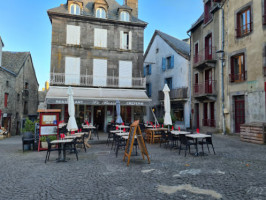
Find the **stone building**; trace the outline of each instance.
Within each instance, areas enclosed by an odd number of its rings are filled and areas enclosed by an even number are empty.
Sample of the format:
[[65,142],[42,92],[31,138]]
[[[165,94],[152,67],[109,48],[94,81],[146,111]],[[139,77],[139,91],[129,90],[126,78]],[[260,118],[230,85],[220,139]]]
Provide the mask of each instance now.
[[[209,131],[219,131],[237,133],[240,131],[240,124],[252,122],[265,121],[266,119],[265,95],[266,59],[266,0],[260,0],[255,1],[247,0],[232,1],[224,0],[204,0],[204,13],[189,30],[191,37],[192,78],[193,90],[192,102],[193,114],[193,128],[199,127]],[[211,68],[211,73],[207,71]],[[202,47],[203,51],[199,51]]]
[[204,0],[204,12],[196,22],[192,26],[188,32],[191,34],[191,68],[192,102],[192,128],[199,128],[203,131],[214,131],[221,130],[223,125],[222,116],[222,102],[221,73],[221,64],[217,58],[216,51],[220,50],[222,45],[221,34],[221,13],[217,3],[212,0]]
[[2,64],[0,67],[0,109],[1,113],[0,118],[1,126],[5,127],[12,135],[16,135],[20,134],[20,130],[24,119],[28,117],[31,118],[37,118],[38,94],[38,89],[39,85],[36,76],[35,71],[32,60],[31,54],[28,52],[8,52],[2,51]]
[[152,104],[148,107],[146,112],[148,116],[147,120],[155,121],[151,111],[151,107],[155,109],[155,114],[158,119],[163,119],[164,115],[164,96],[163,89],[165,84],[168,84],[170,91],[171,110],[176,119],[178,124],[189,129],[190,125],[190,115],[191,111],[190,104],[190,69],[189,71],[190,48],[189,44],[160,31],[156,30],[152,38],[144,55],[144,74],[147,80],[146,87],[148,96],[152,99]]
[[67,107],[67,89],[69,85],[73,87],[74,96],[76,107],[76,118],[79,123],[86,119],[92,123],[100,125],[100,129],[105,129],[108,123],[115,120],[115,101],[119,99],[122,106],[122,119],[126,122],[131,122],[135,119],[142,120],[145,106],[150,102],[145,92],[146,82],[142,72],[143,60],[143,45],[144,29],[148,24],[138,19],[138,0],[126,0],[123,6],[119,4],[114,0],[68,0],[65,4],[61,4],[59,7],[48,10],[48,14],[52,24],[52,42],[51,57],[50,80],[50,88],[46,97],[46,102],[49,108],[58,108],[62,109],[61,120],[68,120]]

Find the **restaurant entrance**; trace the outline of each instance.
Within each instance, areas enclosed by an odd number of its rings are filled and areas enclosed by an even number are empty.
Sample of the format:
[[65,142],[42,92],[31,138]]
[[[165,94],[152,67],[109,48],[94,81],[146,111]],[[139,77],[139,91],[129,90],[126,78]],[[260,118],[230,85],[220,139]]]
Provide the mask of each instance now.
[[105,114],[105,107],[103,106],[95,106],[94,109],[94,124],[99,125],[99,130],[104,130],[104,126]]

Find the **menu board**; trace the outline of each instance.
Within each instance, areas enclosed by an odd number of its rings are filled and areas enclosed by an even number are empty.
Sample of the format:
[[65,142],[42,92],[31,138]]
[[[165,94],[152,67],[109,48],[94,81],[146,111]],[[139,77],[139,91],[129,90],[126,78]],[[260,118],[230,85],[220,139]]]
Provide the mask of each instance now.
[[42,125],[56,125],[57,124],[56,115],[42,115]]
[[40,135],[56,135],[57,133],[57,126],[43,126],[42,128],[41,126]]

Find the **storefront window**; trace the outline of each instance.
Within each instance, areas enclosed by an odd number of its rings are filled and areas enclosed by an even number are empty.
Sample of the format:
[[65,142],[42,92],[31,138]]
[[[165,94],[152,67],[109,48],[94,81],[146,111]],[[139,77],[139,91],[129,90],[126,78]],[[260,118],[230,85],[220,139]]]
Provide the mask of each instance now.
[[140,123],[144,122],[144,116],[146,115],[146,111],[145,107],[135,107],[133,108],[134,116],[134,120],[140,120]]
[[85,113],[84,120],[88,121],[90,124],[91,122],[92,109],[91,106],[87,105],[85,107]]
[[122,120],[126,123],[131,123],[131,107],[127,106],[122,106],[121,109],[121,114]]
[[107,106],[107,123],[109,123],[114,122],[114,106]]

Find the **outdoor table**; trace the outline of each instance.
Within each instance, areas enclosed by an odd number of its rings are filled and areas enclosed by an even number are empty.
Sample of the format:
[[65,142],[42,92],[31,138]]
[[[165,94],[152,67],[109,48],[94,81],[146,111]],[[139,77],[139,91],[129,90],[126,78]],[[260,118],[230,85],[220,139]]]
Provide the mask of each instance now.
[[198,152],[198,139],[203,139],[209,137],[211,137],[211,135],[204,134],[198,133],[196,134],[190,134],[186,135],[186,137],[193,138],[195,140],[196,144],[196,154],[194,155],[198,156],[199,154],[204,155],[204,153],[202,152]]
[[111,130],[110,133],[121,133],[123,131],[119,130]]
[[[150,144],[153,143],[154,143],[155,137],[155,132],[158,131],[166,131],[169,129],[165,128],[148,128],[150,129],[146,129],[146,133],[151,135],[151,139],[149,140]],[[160,138],[162,136],[160,135],[159,134],[157,138]]]
[[172,131],[170,132],[174,135],[179,135],[184,134],[185,135],[190,134],[190,132],[184,131]]
[[129,132],[124,132],[120,133],[114,133],[118,136],[128,136],[129,134]]
[[[123,139],[128,140],[129,135],[125,136],[122,136]],[[137,139],[137,138],[136,134],[134,138]]]
[[[66,162],[66,155],[65,148],[65,144],[70,143],[74,140],[72,139],[68,139],[64,140],[55,140],[51,141],[51,144],[58,144],[60,147],[60,151],[58,156],[58,160],[56,161],[61,162]],[[63,151],[63,155],[62,153]]]

